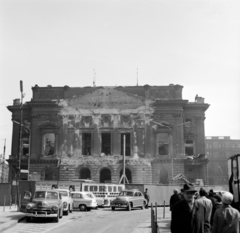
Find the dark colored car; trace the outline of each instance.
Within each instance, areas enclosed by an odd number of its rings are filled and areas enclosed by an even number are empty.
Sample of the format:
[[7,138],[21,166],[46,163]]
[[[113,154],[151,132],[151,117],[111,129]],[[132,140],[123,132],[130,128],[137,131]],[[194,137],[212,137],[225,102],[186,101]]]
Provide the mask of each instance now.
[[121,191],[118,197],[111,202],[111,206],[112,210],[115,210],[115,208],[125,208],[130,211],[131,211],[132,208],[136,208],[140,207],[141,209],[145,209],[145,206],[147,202],[142,193],[138,190],[134,189],[135,190],[125,190]]
[[21,211],[25,213],[26,213],[26,222],[30,222],[32,218],[53,218],[55,222],[58,222],[60,217],[61,219],[63,215],[63,203],[61,195],[59,191],[55,190],[43,190],[39,191],[36,191],[32,196],[31,192],[25,191],[23,201],[22,199],[21,207]]

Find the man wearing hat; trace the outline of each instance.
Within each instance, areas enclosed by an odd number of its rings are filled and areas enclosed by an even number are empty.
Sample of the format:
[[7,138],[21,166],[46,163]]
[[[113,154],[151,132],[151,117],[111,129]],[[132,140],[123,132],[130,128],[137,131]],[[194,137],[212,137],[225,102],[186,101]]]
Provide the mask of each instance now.
[[194,224],[193,220],[194,208],[194,195],[197,191],[191,183],[187,183],[189,184],[184,184],[183,189],[181,190],[183,193],[184,200],[181,201],[175,204],[172,210],[171,233],[193,233]]
[[211,221],[212,205],[212,201],[206,197],[207,195],[207,191],[202,188],[201,190],[200,188],[199,195],[200,197],[195,201],[194,205],[193,218],[194,218],[193,231],[195,233],[210,233],[211,231]]

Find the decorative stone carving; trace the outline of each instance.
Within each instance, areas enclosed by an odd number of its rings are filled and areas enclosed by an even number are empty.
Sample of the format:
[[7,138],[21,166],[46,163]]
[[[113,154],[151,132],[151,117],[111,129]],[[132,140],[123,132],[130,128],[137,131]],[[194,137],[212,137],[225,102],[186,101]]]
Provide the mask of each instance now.
[[131,117],[128,115],[122,115],[121,118],[121,124],[124,125],[130,125],[131,123]]
[[101,118],[101,125],[104,127],[109,127],[111,124],[111,116],[109,115],[102,115]]

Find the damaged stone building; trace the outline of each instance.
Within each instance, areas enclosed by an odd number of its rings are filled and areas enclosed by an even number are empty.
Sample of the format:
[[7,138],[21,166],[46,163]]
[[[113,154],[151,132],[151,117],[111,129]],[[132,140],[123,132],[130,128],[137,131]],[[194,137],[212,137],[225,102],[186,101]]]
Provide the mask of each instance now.
[[[183,86],[170,84],[169,86],[157,86],[95,87],[55,87],[51,86],[41,87],[36,85],[32,88],[33,94],[31,101],[24,103],[22,107],[23,124],[22,129],[22,140],[20,138],[21,128],[19,122],[21,121],[20,100],[16,98],[13,105],[7,107],[12,113],[13,126],[12,143],[12,150],[8,161],[10,165],[9,178],[13,181],[19,162],[19,153],[21,158],[21,169],[29,169],[32,177],[37,176],[42,180],[55,180],[90,179],[96,182],[105,183],[118,183],[123,171],[123,154],[125,150],[126,170],[126,175],[130,183],[169,184],[173,183],[172,178],[179,174],[183,174],[189,181],[193,182],[197,179],[202,179],[207,184],[206,165],[208,161],[205,155],[205,135],[204,128],[205,112],[209,106],[202,97],[196,96],[194,102],[182,99],[182,92]],[[22,142],[22,150],[20,154],[20,145],[21,140]]]

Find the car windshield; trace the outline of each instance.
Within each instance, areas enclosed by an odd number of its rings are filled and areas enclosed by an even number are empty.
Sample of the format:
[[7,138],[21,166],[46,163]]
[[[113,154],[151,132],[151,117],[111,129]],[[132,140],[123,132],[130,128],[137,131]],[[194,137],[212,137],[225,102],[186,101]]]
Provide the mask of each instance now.
[[35,198],[45,198],[46,194],[46,191],[37,191],[39,192],[35,192],[34,197]]
[[62,196],[68,196],[68,192],[66,191],[59,191]]
[[87,193],[87,196],[93,199],[95,199],[96,198],[94,194],[92,193]]
[[58,199],[58,194],[57,192],[47,191],[49,192],[43,191],[39,191],[34,194],[34,198],[39,198],[54,199]]
[[133,192],[127,191],[124,191],[120,192],[119,196],[133,196]]

